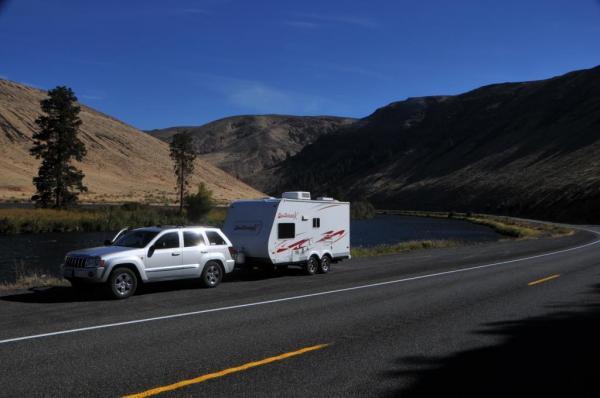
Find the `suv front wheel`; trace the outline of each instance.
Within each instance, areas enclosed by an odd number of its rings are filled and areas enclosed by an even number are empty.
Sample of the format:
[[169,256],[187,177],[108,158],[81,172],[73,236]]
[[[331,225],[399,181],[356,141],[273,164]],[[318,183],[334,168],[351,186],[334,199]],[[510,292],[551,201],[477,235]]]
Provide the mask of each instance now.
[[128,268],[120,267],[112,271],[108,281],[108,291],[113,298],[120,299],[124,299],[133,295],[136,290],[138,282],[136,274]]

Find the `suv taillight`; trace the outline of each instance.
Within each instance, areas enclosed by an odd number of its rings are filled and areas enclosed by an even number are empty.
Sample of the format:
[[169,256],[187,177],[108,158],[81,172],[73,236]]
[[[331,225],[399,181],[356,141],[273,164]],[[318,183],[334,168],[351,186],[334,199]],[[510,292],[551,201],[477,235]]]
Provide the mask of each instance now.
[[229,245],[228,249],[231,256],[233,257],[237,254],[237,250],[234,247],[230,246]]

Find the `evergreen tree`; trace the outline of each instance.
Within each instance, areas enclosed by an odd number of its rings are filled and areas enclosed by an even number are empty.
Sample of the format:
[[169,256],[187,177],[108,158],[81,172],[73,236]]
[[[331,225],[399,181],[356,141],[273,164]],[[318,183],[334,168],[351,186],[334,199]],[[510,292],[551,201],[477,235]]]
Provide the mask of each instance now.
[[189,183],[189,178],[192,174],[194,170],[194,162],[196,158],[196,153],[193,147],[193,138],[189,132],[182,132],[174,135],[170,145],[170,156],[174,163],[174,171],[177,178],[177,183],[176,187],[179,198],[179,212],[181,215],[183,211],[184,199]]
[[48,98],[40,101],[41,109],[45,113],[35,120],[39,130],[33,134],[34,143],[30,153],[38,159],[42,159],[37,176],[32,179],[37,191],[32,200],[36,202],[36,206],[62,208],[76,203],[78,198],[78,192],[86,192],[87,188],[83,184],[84,174],[71,164],[72,158],[81,162],[86,154],[85,144],[77,137],[81,121],[79,117],[80,107],[76,105],[77,99],[72,90],[64,86],[59,86],[48,92]]

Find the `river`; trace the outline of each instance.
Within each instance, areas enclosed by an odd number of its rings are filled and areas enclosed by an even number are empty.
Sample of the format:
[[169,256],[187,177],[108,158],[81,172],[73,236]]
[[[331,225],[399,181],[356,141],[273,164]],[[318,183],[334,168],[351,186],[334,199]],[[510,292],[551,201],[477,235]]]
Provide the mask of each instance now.
[[[478,242],[493,241],[499,239],[499,235],[487,227],[460,220],[402,216],[392,215],[379,215],[372,219],[366,220],[353,220],[351,224],[351,245],[368,247],[383,244],[392,244],[405,241],[418,240],[449,239],[469,242]],[[18,272],[25,270],[34,270],[38,272],[55,275],[59,274],[59,267],[66,252],[80,248],[90,247],[102,245],[103,241],[112,237],[115,233],[91,232],[82,233],[59,233],[27,234],[0,236],[0,282],[10,282],[14,280]]]

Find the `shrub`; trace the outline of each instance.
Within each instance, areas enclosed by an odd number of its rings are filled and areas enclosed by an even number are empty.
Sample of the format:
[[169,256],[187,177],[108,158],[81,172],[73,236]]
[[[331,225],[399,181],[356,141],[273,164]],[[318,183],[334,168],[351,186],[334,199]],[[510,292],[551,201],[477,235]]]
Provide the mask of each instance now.
[[375,208],[369,201],[362,199],[364,200],[359,200],[351,203],[351,219],[372,219],[375,215]]
[[197,193],[188,195],[185,197],[184,202],[188,220],[195,222],[201,221],[208,213],[214,205],[214,201],[212,195],[212,191],[207,188],[204,183],[200,183]]
[[141,203],[135,202],[127,202],[122,204],[120,207],[122,210],[129,211],[138,211],[142,209],[147,208],[147,206]]

